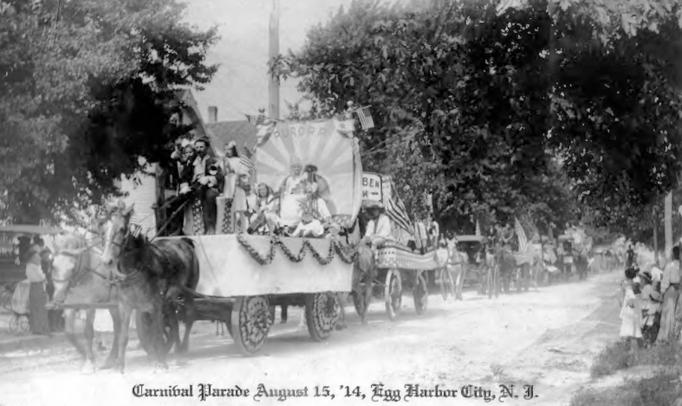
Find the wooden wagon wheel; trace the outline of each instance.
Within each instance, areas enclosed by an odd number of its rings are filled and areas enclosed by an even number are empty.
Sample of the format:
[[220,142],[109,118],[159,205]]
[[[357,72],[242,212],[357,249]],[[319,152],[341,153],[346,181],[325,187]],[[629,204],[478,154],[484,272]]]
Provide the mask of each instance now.
[[447,301],[448,297],[451,296],[455,297],[455,285],[453,277],[451,272],[446,267],[442,267],[440,273],[440,284],[441,294],[444,301]]
[[26,334],[30,333],[30,323],[29,319],[30,315],[21,315],[16,318],[18,318],[17,323],[18,328],[17,329],[19,334]]
[[427,308],[428,304],[428,287],[426,282],[425,273],[424,271],[420,271],[417,275],[413,290],[413,296],[415,309],[418,314],[423,314]]
[[231,334],[240,351],[247,356],[256,353],[263,346],[271,326],[269,305],[267,297],[263,296],[247,296],[237,298],[234,304],[231,314]]
[[9,322],[8,328],[10,332],[14,334],[19,333],[19,320],[22,316],[15,313],[10,317]]
[[[143,349],[149,354],[153,354],[153,345],[154,339],[151,324],[151,316],[149,313],[145,312],[136,311],[136,319],[135,319],[137,335]],[[163,312],[163,333],[161,339],[161,346],[160,348],[163,354],[167,354],[173,346],[176,337],[177,321],[175,317]]]
[[402,302],[402,283],[400,273],[397,269],[391,269],[387,271],[384,289],[385,307],[390,320],[395,320],[399,314]]
[[315,341],[321,341],[326,340],[334,329],[340,313],[339,304],[337,299],[337,295],[331,292],[307,294],[305,297],[305,314],[306,322],[310,336]]

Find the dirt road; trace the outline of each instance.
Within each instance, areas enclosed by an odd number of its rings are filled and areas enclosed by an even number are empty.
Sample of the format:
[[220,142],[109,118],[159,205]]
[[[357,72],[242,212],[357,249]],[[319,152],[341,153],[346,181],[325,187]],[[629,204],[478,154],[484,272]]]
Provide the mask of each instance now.
[[[349,305],[349,328],[335,333],[325,343],[313,343],[299,325],[300,310],[290,310],[290,323],[276,326],[263,350],[255,357],[242,357],[229,337],[216,336],[214,326],[207,323],[199,326],[193,338],[189,355],[183,358],[172,357],[168,371],[153,371],[140,349],[129,350],[128,367],[125,376],[109,370],[91,375],[81,374],[73,349],[63,346],[51,348],[49,352],[35,353],[20,351],[0,355],[0,405],[142,405],[211,404],[215,405],[266,404],[328,404],[332,405],[393,403],[467,405],[497,404],[518,405],[567,405],[571,394],[588,380],[591,359],[608,341],[616,339],[618,328],[616,292],[619,273],[592,275],[587,282],[575,282],[487,300],[469,291],[462,302],[444,302],[439,296],[431,295],[427,314],[416,316],[410,297],[404,297],[401,318],[398,322],[388,322],[381,302],[373,302],[368,325],[362,326]],[[228,389],[201,400],[202,385],[211,384],[213,389]],[[146,389],[163,389],[157,395],[175,392],[176,397],[145,397]],[[240,397],[246,389],[249,396]]]

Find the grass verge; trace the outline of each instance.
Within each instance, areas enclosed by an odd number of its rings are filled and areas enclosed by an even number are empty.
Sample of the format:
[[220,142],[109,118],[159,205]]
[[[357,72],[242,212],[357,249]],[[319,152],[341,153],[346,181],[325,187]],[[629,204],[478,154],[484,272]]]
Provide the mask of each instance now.
[[591,377],[596,378],[612,374],[619,370],[625,369],[631,367],[641,365],[682,366],[682,359],[681,354],[682,348],[679,343],[661,344],[657,344],[648,348],[639,348],[633,351],[629,343],[622,341],[618,341],[604,349],[596,358],[591,368]]
[[678,399],[682,396],[682,385],[678,374],[666,373],[661,372],[652,377],[639,380],[630,380],[619,386],[605,389],[593,389],[583,390],[574,395],[569,406],[647,406],[652,405],[669,406],[673,406]]
[[595,359],[591,369],[591,374],[593,378],[603,377],[634,366],[651,366],[657,369],[653,376],[645,378],[627,380],[619,386],[605,388],[581,390],[573,396],[570,406],[614,406],[677,405],[677,401],[682,402],[682,382],[680,374],[682,370],[682,347],[678,343],[660,344],[647,348],[632,348],[628,342],[619,341],[605,348]]

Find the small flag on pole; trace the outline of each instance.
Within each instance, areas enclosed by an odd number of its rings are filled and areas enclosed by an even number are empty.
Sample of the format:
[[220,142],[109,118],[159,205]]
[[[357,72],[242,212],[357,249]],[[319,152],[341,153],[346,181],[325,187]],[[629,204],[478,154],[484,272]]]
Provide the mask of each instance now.
[[246,174],[251,174],[256,169],[254,164],[252,160],[244,156],[240,156],[239,159],[240,163],[244,168],[246,170]]
[[411,233],[414,226],[407,213],[407,211],[403,203],[396,193],[393,183],[391,186],[391,195],[386,200],[385,210],[388,217],[396,223],[401,228]]
[[363,130],[374,128],[374,124],[369,107],[370,106],[359,108],[356,112],[358,116],[361,126]]
[[255,115],[245,114],[246,117],[248,122],[253,125],[256,125],[258,121],[258,116]]

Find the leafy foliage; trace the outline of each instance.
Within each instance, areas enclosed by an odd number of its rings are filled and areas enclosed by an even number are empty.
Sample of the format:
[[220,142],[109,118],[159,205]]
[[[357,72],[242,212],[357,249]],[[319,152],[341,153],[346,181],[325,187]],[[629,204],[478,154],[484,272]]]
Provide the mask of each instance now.
[[[549,110],[548,79],[540,53],[545,45],[550,23],[548,16],[536,10],[513,10],[498,16],[492,3],[479,2],[435,4],[426,8],[387,7],[378,3],[355,2],[347,12],[341,11],[324,27],[318,27],[309,33],[308,44],[301,53],[274,61],[274,71],[283,76],[294,75],[300,78],[300,89],[313,95],[329,113],[339,111],[347,100],[370,105],[379,128],[361,135],[367,169],[389,172],[395,176],[408,206],[414,212],[425,213],[425,195],[435,192],[434,208],[449,224],[472,220],[471,216],[492,212],[494,216],[507,219],[519,208],[538,200],[536,184],[557,173],[549,170],[550,158],[545,151],[543,139]],[[560,205],[544,204],[545,211]]]
[[0,118],[5,124],[0,129],[0,161],[4,162],[0,176],[0,188],[6,199],[0,213],[4,217],[9,216],[22,223],[48,219],[116,192],[114,178],[133,173],[143,165],[138,156],[150,162],[162,160],[167,154],[163,148],[167,142],[185,128],[178,129],[168,125],[169,117],[178,106],[175,92],[178,87],[198,85],[209,81],[216,68],[205,64],[205,52],[215,39],[215,30],[197,31],[181,22],[183,6],[173,0],[107,2],[102,0],[84,0],[79,2],[10,0],[1,0],[0,5],[0,90],[3,94],[0,104]]
[[407,6],[389,6],[378,2],[358,1],[309,32],[307,44],[302,51],[272,60],[273,74],[300,79],[299,89],[315,98],[323,113],[339,113],[347,99],[371,107],[378,128],[361,135],[367,169],[394,173],[412,212],[425,211],[424,196],[433,192],[436,212],[449,225],[469,222],[472,228],[474,218],[507,221],[514,215],[560,224],[578,215],[577,201],[588,205],[593,222],[600,225],[622,224],[625,217],[646,206],[657,193],[672,187],[680,170],[680,112],[677,70],[680,52],[680,6],[672,1],[585,1],[581,0],[480,1],[414,2]]

